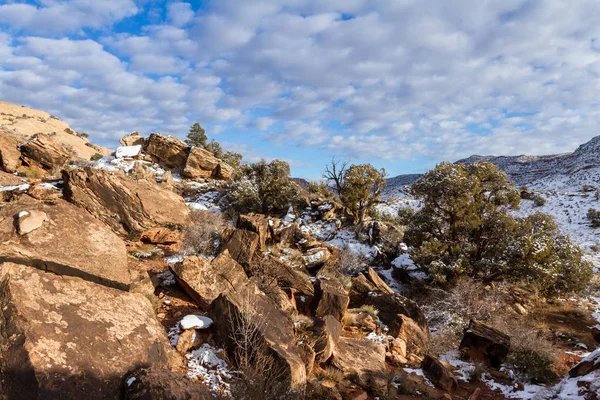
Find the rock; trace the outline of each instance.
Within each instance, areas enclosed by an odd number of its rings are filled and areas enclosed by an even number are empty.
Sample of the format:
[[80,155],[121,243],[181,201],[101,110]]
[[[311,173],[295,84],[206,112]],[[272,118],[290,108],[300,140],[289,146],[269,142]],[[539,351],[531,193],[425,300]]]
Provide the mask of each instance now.
[[216,177],[217,172],[216,169],[220,162],[220,160],[214,156],[211,152],[199,147],[193,147],[190,151],[183,172],[184,177],[192,179]]
[[341,283],[334,280],[318,279],[315,289],[314,305],[316,303],[315,316],[320,317],[325,317],[329,315],[333,316],[336,320],[341,321],[349,303],[349,298]]
[[11,173],[3,172],[5,171],[0,170],[0,186],[17,186],[25,184],[27,184],[27,180]]
[[199,304],[211,303],[215,299],[222,293],[229,293],[239,286],[247,285],[248,278],[243,269],[236,261],[232,259],[228,252],[224,251],[217,257],[210,262],[202,257],[187,257],[184,261],[173,266],[172,270],[185,292]]
[[451,392],[457,389],[458,385],[458,381],[452,372],[437,359],[428,355],[426,355],[421,365],[421,367],[426,377],[436,386],[444,391]]
[[259,239],[260,247],[261,251],[267,251],[267,242],[272,238],[271,231],[269,224],[269,220],[264,214],[250,214],[240,215],[238,219],[238,228],[247,230],[251,231],[259,235]]
[[304,258],[305,266],[310,269],[319,267],[326,263],[331,257],[331,252],[327,248],[323,247],[317,247],[308,250],[303,257]]
[[231,360],[237,360],[239,344],[240,341],[254,347],[259,346],[263,343],[267,346],[277,368],[281,368],[282,373],[281,380],[291,390],[304,390],[306,382],[306,370],[305,365],[296,348],[292,321],[286,313],[276,308],[255,285],[249,284],[244,286],[240,285],[236,286],[236,290],[226,294],[221,294],[211,305],[211,317],[218,321],[214,327],[215,340],[227,350]]
[[420,356],[426,355],[430,347],[431,335],[427,327],[423,327],[418,324],[413,319],[401,314],[396,317],[398,317],[399,326],[396,337],[404,341],[406,348],[404,357],[406,357],[410,354]]
[[391,351],[404,358],[408,357],[407,356],[407,346],[406,341],[400,338],[396,338],[392,341],[391,346]]
[[372,267],[368,267],[366,274],[368,279],[374,286],[376,290],[382,293],[393,294],[395,293],[383,280]]
[[226,246],[232,258],[245,267],[250,265],[255,252],[258,247],[260,238],[259,235],[253,232],[241,229],[236,229],[231,236]]
[[145,145],[146,139],[140,136],[139,137],[139,132],[135,131],[130,134],[126,135],[122,138],[119,141],[122,146],[135,146],[139,145],[143,147]]
[[180,325],[183,330],[198,329],[206,329],[213,324],[213,320],[207,317],[199,315],[190,314],[185,316],[180,322]]
[[140,240],[145,243],[158,244],[168,245],[177,243],[181,240],[179,232],[168,229],[170,228],[160,227],[156,227],[158,228],[153,228],[142,233],[140,237]]
[[285,289],[293,289],[305,295],[310,296],[314,296],[314,288],[307,275],[296,270],[283,261],[273,257],[267,256],[260,262],[252,264],[249,269],[252,275],[263,278],[267,277],[276,280],[280,288]]
[[42,134],[38,134],[34,138],[20,146],[20,150],[23,156],[40,164],[44,169],[49,170],[62,167],[68,162],[72,155],[48,136]]
[[600,343],[600,327],[596,326],[593,326],[591,329],[592,336],[594,340],[598,343]]
[[234,168],[228,164],[222,161],[221,161],[215,170],[215,177],[222,180],[232,180],[235,170],[235,168]]
[[208,386],[194,381],[185,376],[168,370],[152,368],[144,368],[128,374],[123,378],[122,385],[122,399],[128,400],[213,400],[214,397]]
[[331,360],[332,365],[344,372],[345,376],[352,378],[355,383],[379,396],[384,395],[387,391],[387,378],[385,356],[385,345],[366,339],[349,338],[343,337],[340,340]]
[[154,133],[149,136],[146,149],[146,153],[162,165],[168,168],[175,168],[183,170],[185,168],[189,152],[189,148],[183,141],[171,136],[165,136]]
[[519,303],[515,303],[513,306],[514,310],[519,314],[524,316],[528,314],[528,312],[526,308],[521,304]]
[[3,312],[2,327],[0,331],[0,383],[5,399],[116,399],[119,395],[121,377],[130,370],[142,366],[169,367],[172,351],[163,328],[155,318],[151,303],[141,295],[129,293],[91,283],[75,277],[58,276],[25,266],[5,262],[0,267],[0,308]]
[[11,173],[15,173],[21,164],[21,159],[20,161],[21,154],[18,148],[18,141],[10,136],[0,133],[0,168],[6,172]]
[[177,340],[176,349],[180,354],[184,355],[194,349],[199,348],[202,343],[198,334],[195,329],[190,329],[188,330],[184,330],[179,336]]
[[423,313],[419,306],[413,301],[405,297],[398,294],[381,294],[375,293],[370,295],[364,300],[364,304],[373,306],[379,311],[378,316],[383,323],[388,326],[390,335],[397,337],[400,331],[403,321],[402,316],[407,316],[413,320],[423,329],[427,329],[426,321]]
[[115,154],[116,158],[134,158],[139,156],[141,152],[142,146],[143,145],[137,144],[139,145],[125,146],[118,147]]
[[459,348],[463,354],[474,360],[481,360],[495,368],[499,368],[501,364],[506,357],[510,349],[510,337],[503,333],[476,320],[471,320],[468,327],[465,330]]
[[174,189],[176,184],[172,175],[172,171],[166,171],[162,176],[160,179],[160,184],[161,188],[169,190],[173,190]]
[[17,214],[17,233],[20,235],[25,235],[41,227],[43,223],[49,220],[47,215],[44,211],[32,210],[30,211],[22,211]]
[[314,367],[316,355],[315,350],[307,343],[303,342],[297,346],[297,351],[300,357],[303,361],[305,365],[306,372],[306,376],[310,376],[312,374]]
[[569,372],[569,377],[579,377],[587,375],[591,372],[600,370],[600,350],[596,350],[590,354],[573,367]]
[[62,196],[61,192],[50,185],[44,184],[32,185],[27,192],[28,195],[38,200],[48,201],[52,200],[56,200]]
[[[115,232],[123,234],[127,232],[142,231],[160,225],[172,224],[185,225],[190,212],[182,197],[169,190],[163,189],[153,181],[147,180],[136,180],[108,171],[86,167],[82,169],[63,169],[64,191],[64,198],[82,208],[111,227]],[[164,212],[167,204],[169,212]]]
[[355,308],[359,307],[363,305],[370,294],[376,292],[376,288],[368,279],[364,274],[360,274],[351,279],[352,285],[349,292],[350,302],[350,306]]
[[314,350],[316,354],[316,361],[320,363],[324,363],[328,361],[333,354],[340,339],[342,331],[342,324],[331,315],[328,315],[323,318],[317,319],[314,325],[314,333],[315,339]]
[[[56,200],[53,204],[40,202],[27,196],[22,196],[17,200],[0,207],[0,262],[8,261],[35,267],[62,275],[77,276],[90,281],[128,291],[130,278],[127,265],[127,254],[124,242],[107,227],[83,210],[63,200]],[[40,227],[23,236],[17,233],[14,222],[19,213],[25,210],[30,213],[46,214],[47,220]]]

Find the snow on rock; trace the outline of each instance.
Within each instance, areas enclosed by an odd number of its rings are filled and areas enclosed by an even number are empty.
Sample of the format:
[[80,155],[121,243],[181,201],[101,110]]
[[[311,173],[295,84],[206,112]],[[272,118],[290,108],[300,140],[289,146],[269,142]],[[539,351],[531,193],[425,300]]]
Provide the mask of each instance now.
[[28,184],[20,184],[22,185],[6,186],[0,186],[0,192],[9,191],[19,190],[22,191],[29,189],[30,185]]
[[205,329],[209,327],[213,324],[213,320],[207,317],[199,315],[190,314],[185,316],[180,322],[180,325],[183,330],[196,329]]
[[142,146],[140,145],[136,145],[132,146],[124,146],[118,147],[115,154],[117,159],[129,157],[136,157],[140,154]]
[[230,389],[230,384],[227,382],[232,379],[232,375],[228,368],[227,363],[218,355],[224,354],[224,350],[215,348],[205,343],[202,347],[189,353],[185,356],[188,361],[187,365],[188,369],[187,376],[192,379],[198,379],[209,387],[211,391],[227,396],[231,396]]

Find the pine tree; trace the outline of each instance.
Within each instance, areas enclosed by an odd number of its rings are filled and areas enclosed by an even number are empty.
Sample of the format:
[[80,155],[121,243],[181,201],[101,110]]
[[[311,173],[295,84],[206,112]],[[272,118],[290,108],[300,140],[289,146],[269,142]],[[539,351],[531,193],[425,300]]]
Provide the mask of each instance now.
[[201,125],[196,122],[191,127],[187,136],[186,144],[191,146],[195,146],[205,148],[207,144],[207,137],[205,133],[205,129],[201,127]]

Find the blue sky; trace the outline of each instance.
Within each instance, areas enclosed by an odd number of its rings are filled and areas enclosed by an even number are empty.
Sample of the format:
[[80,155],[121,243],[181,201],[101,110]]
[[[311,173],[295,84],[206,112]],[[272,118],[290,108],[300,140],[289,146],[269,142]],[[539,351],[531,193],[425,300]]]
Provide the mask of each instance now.
[[600,5],[599,1],[519,0],[486,1],[474,0],[328,0],[243,1],[61,0],[15,1],[0,0],[0,99],[41,109],[65,119],[75,130],[88,132],[95,142],[115,148],[119,137],[136,129],[142,134],[158,131],[183,138],[192,122],[198,121],[227,149],[242,152],[248,160],[280,158],[290,162],[294,175],[314,179],[333,155],[386,168],[390,176],[424,171],[442,160],[454,160],[474,154],[545,154],[569,151],[600,133],[600,112],[598,97],[600,86]]

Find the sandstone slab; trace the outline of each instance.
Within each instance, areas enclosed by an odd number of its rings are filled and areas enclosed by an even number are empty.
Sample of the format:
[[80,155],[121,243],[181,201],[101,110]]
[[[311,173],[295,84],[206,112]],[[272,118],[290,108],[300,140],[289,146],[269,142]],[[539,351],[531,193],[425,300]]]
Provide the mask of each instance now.
[[141,295],[129,293],[87,282],[75,277],[62,277],[17,264],[5,263],[0,266],[0,336],[0,386],[6,399],[80,399],[101,400],[118,398],[121,379],[128,371],[141,366],[165,367],[169,364],[171,348],[163,328],[155,318],[150,302]]
[[182,197],[169,190],[163,189],[155,182],[145,179],[135,180],[121,174],[89,167],[67,169],[63,170],[64,190],[64,198],[84,209],[111,227],[115,232],[122,233],[134,231],[141,231],[161,225],[172,224],[185,225],[190,211]]
[[[130,277],[127,266],[127,256],[125,244],[114,232],[83,210],[63,200],[57,200],[52,203],[44,203],[27,196],[21,196],[18,200],[0,205],[0,262],[8,261],[32,266],[64,275],[76,276],[101,284],[127,290],[130,284]],[[45,214],[47,220],[38,228],[25,235],[19,235],[15,227],[15,221],[20,220],[19,213]]]

